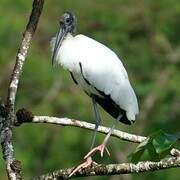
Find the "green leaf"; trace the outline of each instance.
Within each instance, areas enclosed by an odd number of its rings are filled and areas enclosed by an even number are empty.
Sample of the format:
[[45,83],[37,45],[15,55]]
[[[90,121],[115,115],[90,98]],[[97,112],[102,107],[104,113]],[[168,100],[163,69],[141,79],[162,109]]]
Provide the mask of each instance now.
[[135,151],[136,152],[131,153],[128,158],[130,158],[132,162],[136,163],[137,162],[138,162],[141,157],[144,153],[145,150],[147,149],[149,138],[146,139],[141,143],[138,145]]
[[171,147],[175,144],[178,139],[179,137],[180,139],[180,135],[178,134],[175,135],[169,134],[166,133],[161,130],[159,131],[156,133],[155,133],[151,136],[152,142],[153,145],[157,153],[160,154],[166,151],[171,149]]
[[[148,138],[138,145],[135,151],[129,155],[129,159],[130,158],[132,162],[137,163],[141,158],[147,154],[145,158],[149,160],[152,160],[157,161],[164,157],[168,155],[170,151],[173,147],[179,138],[180,140],[180,134],[174,134],[176,135],[168,134],[166,133],[161,130],[159,131],[154,133],[148,137]],[[148,153],[145,153],[146,152]]]
[[154,161],[158,161],[159,160],[159,156],[156,152],[155,148],[149,143],[149,147],[148,145],[147,150],[149,156],[147,157],[151,157],[149,159]]

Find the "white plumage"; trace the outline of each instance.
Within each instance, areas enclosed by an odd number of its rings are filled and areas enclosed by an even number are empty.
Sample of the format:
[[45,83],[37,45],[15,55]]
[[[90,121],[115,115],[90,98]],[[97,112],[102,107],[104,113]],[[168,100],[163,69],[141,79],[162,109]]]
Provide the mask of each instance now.
[[[86,36],[79,34],[81,35],[72,36],[69,32],[64,38],[58,51],[56,57],[56,63],[61,65],[72,73],[74,78],[77,82],[80,87],[89,95],[94,94],[100,97],[102,96],[102,92],[106,95],[110,97],[114,103],[126,112],[127,119],[130,121],[134,121],[136,116],[139,112],[137,100],[136,96],[133,90],[129,81],[127,73],[122,63],[115,53],[110,49],[104,45]],[[52,51],[54,51],[56,37],[51,40]]]

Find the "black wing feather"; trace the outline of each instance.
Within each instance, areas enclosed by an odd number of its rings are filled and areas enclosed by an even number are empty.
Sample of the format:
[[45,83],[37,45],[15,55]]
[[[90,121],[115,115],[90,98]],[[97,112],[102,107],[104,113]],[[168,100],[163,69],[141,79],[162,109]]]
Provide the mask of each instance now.
[[78,83],[74,77],[72,72],[70,72],[71,76],[72,80],[73,78],[74,83],[78,85]]

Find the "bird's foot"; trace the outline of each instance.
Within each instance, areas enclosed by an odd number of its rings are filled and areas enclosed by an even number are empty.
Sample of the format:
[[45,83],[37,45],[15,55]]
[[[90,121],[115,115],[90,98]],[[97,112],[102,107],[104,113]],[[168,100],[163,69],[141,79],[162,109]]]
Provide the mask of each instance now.
[[84,162],[78,166],[73,170],[69,176],[70,177],[72,176],[77,172],[81,170],[91,166],[93,165],[97,165],[98,164],[94,161],[93,161],[91,156],[92,156],[98,151],[100,151],[101,157],[103,157],[104,151],[105,149],[107,153],[110,157],[110,154],[107,148],[103,142],[102,144],[94,148],[84,156],[84,158],[85,162]]
[[94,148],[84,156],[84,159],[88,159],[86,158],[93,156],[97,151],[101,151],[100,152],[101,157],[103,157],[104,151],[105,149],[107,153],[110,157],[110,153],[104,143],[103,143],[98,146]]
[[74,169],[69,176],[70,177],[76,173],[77,172],[81,170],[82,169],[84,169],[88,167],[93,165],[97,165],[98,164],[94,161],[92,159],[89,155],[85,160],[85,162],[81,164]]

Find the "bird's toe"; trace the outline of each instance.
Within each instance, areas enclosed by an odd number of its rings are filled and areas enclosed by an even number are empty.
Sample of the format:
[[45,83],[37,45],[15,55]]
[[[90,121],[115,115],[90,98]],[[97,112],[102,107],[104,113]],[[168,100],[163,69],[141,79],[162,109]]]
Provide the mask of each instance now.
[[72,177],[75,173],[80,171],[81,170],[91,166],[92,165],[96,165],[98,164],[94,161],[93,161],[91,157],[88,157],[85,162],[84,162],[78,166],[73,170],[69,176],[70,177]]

